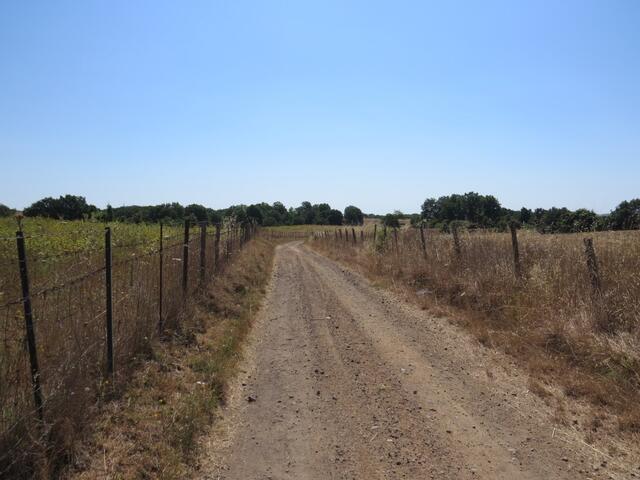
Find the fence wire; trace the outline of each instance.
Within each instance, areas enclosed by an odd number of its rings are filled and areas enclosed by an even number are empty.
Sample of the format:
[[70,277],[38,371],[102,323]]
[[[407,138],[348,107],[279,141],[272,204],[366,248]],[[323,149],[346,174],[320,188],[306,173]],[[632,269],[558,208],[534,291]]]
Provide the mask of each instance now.
[[113,343],[115,374],[112,378],[107,372],[106,321],[106,262],[104,240],[93,238],[86,247],[46,254],[30,251],[30,240],[48,235],[24,235],[38,366],[38,376],[43,403],[44,424],[38,422],[27,341],[19,265],[15,246],[16,238],[1,238],[4,247],[0,250],[0,477],[28,463],[29,449],[24,445],[47,438],[66,421],[79,429],[94,405],[109,394],[115,384],[126,378],[131,360],[150,352],[150,343],[167,329],[178,329],[187,302],[212,276],[218,273],[255,230],[232,225],[191,226],[188,240],[183,232],[170,231],[160,239],[160,230],[156,238],[133,239],[117,237],[121,230],[116,226],[112,229],[111,258],[113,320]]

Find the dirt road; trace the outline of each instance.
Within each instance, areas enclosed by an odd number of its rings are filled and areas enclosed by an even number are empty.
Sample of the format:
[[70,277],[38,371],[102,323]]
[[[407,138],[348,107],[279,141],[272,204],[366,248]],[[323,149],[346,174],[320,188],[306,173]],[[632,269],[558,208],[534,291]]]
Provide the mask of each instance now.
[[207,442],[203,470],[205,479],[251,480],[256,479],[536,479],[625,478],[592,449],[571,436],[570,426],[563,430],[549,422],[550,411],[542,401],[528,391],[526,376],[512,369],[509,375],[493,355],[445,320],[432,318],[388,293],[372,287],[367,280],[312,251],[298,241],[279,247],[269,292],[247,348],[242,372],[232,390],[221,420]]

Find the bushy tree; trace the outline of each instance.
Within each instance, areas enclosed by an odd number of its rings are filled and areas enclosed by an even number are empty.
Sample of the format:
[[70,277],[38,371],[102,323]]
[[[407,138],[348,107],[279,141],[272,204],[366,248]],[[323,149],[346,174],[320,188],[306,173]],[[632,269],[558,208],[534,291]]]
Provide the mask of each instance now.
[[68,220],[78,220],[89,216],[98,210],[96,207],[87,203],[85,197],[72,195],[67,194],[56,199],[51,197],[46,197],[34,203],[23,211],[25,216],[38,216]]
[[389,213],[384,216],[382,220],[382,224],[385,226],[389,228],[400,228],[400,223],[398,215],[391,213]]
[[335,209],[331,209],[328,213],[328,218],[327,216],[328,224],[331,225],[342,225],[343,223],[343,215],[340,211]]
[[256,224],[261,225],[263,221],[263,215],[262,211],[258,205],[251,205],[246,209],[247,217],[251,222]]
[[15,210],[10,208],[9,207],[5,205],[0,203],[0,217],[6,217],[15,214]]
[[364,221],[364,216],[361,210],[357,207],[350,205],[345,208],[344,213],[344,220],[346,224],[351,225],[362,225]]
[[634,200],[621,202],[609,215],[607,224],[608,228],[615,230],[619,230],[640,229],[640,199],[632,199]]
[[502,208],[499,202],[494,196],[488,195],[483,195],[473,192],[469,192],[462,195],[456,194],[441,197],[437,199],[431,198],[427,198],[422,205],[422,218],[427,222],[431,224],[450,222],[456,220],[464,221],[484,227],[491,227],[497,225],[502,215]]
[[207,221],[208,217],[207,209],[203,206],[198,204],[191,204],[186,206],[184,210],[185,217],[191,217],[195,218],[197,222],[202,222]]

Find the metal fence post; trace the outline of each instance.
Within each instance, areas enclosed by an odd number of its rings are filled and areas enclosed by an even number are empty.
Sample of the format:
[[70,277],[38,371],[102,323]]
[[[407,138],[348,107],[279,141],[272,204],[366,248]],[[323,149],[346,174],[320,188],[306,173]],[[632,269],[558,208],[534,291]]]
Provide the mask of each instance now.
[[19,230],[16,234],[17,247],[22,291],[22,300],[24,311],[27,341],[30,363],[31,380],[35,404],[38,417],[40,422],[44,422],[42,392],[40,382],[40,376],[37,355],[35,333],[32,308],[30,294],[25,245],[23,232]]
[[158,333],[162,335],[163,327],[163,266],[164,262],[163,255],[163,225],[164,224],[160,223],[159,253],[159,310],[158,329]]
[[114,372],[114,359],[113,336],[113,314],[112,291],[112,261],[111,238],[111,228],[106,226],[105,231],[105,280],[106,302],[106,323],[107,359],[107,373],[112,376]]
[[189,248],[189,228],[190,230],[189,220],[187,219],[184,223],[184,232],[183,255],[183,264],[182,281],[183,299],[187,299],[186,298],[188,287],[188,270]]
[[206,234],[207,226],[205,221],[200,224],[200,282],[202,286],[205,280],[206,264]]
[[509,227],[510,228],[512,244],[514,260],[514,269],[516,278],[519,279],[522,277],[519,250],[517,234],[517,226],[515,222],[510,222]]

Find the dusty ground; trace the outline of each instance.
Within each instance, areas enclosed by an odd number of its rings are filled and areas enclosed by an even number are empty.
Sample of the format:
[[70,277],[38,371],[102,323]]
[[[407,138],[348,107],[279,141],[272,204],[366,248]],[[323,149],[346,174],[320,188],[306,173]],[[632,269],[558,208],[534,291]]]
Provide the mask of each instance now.
[[470,479],[518,479],[637,478],[638,466],[616,461],[583,442],[571,425],[562,427],[553,423],[554,411],[528,389],[528,378],[508,364],[508,360],[482,347],[445,320],[433,318],[384,291],[373,288],[367,280],[305,247],[299,241],[279,247],[268,296],[251,335],[241,373],[231,391],[220,422],[203,445],[207,456],[202,460],[203,479]]

